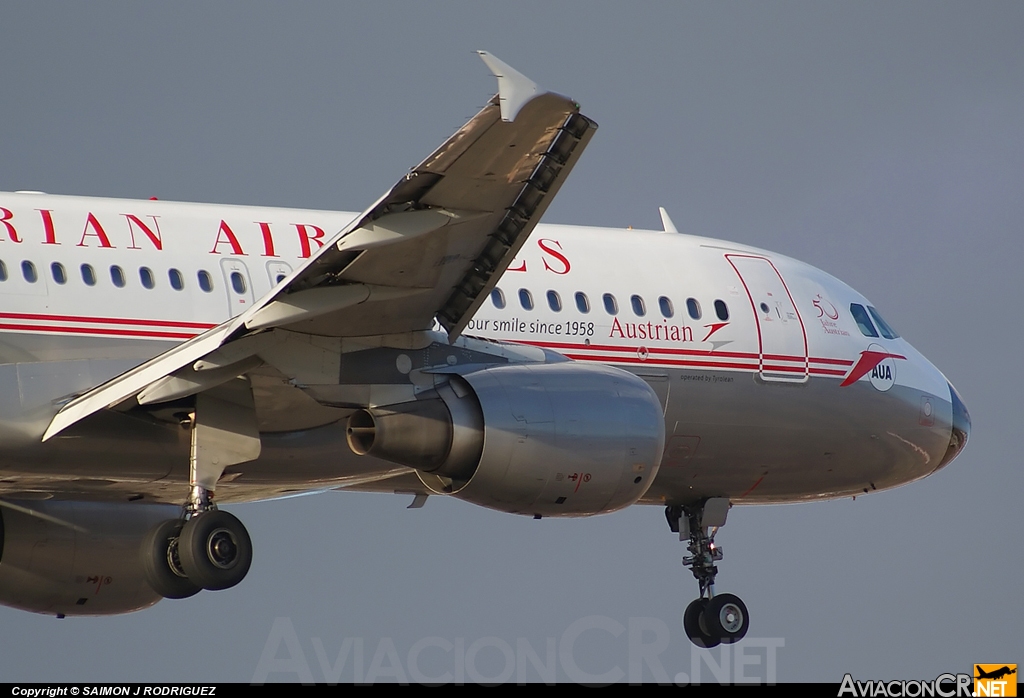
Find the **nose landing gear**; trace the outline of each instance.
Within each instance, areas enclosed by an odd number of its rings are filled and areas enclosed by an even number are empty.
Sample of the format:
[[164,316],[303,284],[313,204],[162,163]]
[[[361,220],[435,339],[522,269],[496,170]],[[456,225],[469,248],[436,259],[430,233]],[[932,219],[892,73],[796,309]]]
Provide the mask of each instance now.
[[746,606],[740,598],[732,594],[714,594],[714,584],[718,569],[714,563],[722,559],[722,550],[714,545],[714,537],[718,529],[725,524],[729,506],[728,498],[713,498],[691,506],[666,506],[666,516],[671,530],[685,540],[690,554],[683,558],[683,565],[690,569],[700,587],[700,596],[688,605],[682,617],[682,624],[688,638],[698,647],[710,648],[718,645],[736,643],[744,637],[749,627],[749,616]]

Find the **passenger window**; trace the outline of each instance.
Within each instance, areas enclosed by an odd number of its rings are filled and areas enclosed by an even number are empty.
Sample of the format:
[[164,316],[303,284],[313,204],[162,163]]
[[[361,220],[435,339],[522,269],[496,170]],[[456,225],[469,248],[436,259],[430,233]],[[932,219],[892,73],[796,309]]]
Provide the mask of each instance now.
[[491,301],[495,308],[499,309],[503,309],[506,307],[506,303],[505,298],[503,292],[498,288],[494,288],[491,293]]
[[584,314],[589,313],[590,309],[589,299],[585,293],[581,292],[575,292],[575,300],[576,306],[580,313]]
[[30,283],[35,283],[38,278],[34,264],[26,259],[21,265],[24,279]]
[[559,294],[553,290],[549,290],[547,293],[548,304],[552,311],[559,312],[562,310],[562,303]]
[[82,264],[80,268],[82,279],[85,284],[89,286],[95,286],[96,282],[96,277],[95,272],[92,266],[88,264]]
[[0,282],[6,281],[8,278],[8,274],[6,266],[4,262],[0,259]]
[[611,315],[617,315],[618,311],[617,301],[613,295],[607,293],[603,295],[603,301],[606,312]]
[[279,283],[283,281],[287,276],[287,275],[283,273],[279,273],[276,278],[275,283]]
[[643,299],[638,295],[633,295],[631,298],[631,303],[634,314],[642,318],[646,313],[646,308]]
[[112,283],[118,288],[122,288],[125,286],[126,282],[125,276],[123,271],[120,267],[115,265],[110,267],[110,271]]
[[211,275],[205,270],[200,270],[197,274],[198,283],[202,291],[208,293],[213,291],[213,283]]
[[525,310],[532,310],[534,307],[534,303],[532,298],[532,294],[526,289],[519,289],[519,297],[521,305]]
[[851,313],[861,332],[864,336],[877,338],[879,336],[864,307],[855,303],[850,306]]
[[237,271],[233,271],[230,276],[231,285],[235,292],[240,295],[245,293],[247,289],[245,280],[241,273]]
[[726,304],[723,300],[715,300],[714,305],[717,316],[719,320],[724,322],[729,319],[729,313],[728,308]]
[[52,276],[55,282],[61,285],[65,284],[67,281],[67,275],[63,265],[57,262],[53,262],[51,265],[51,270]]
[[153,289],[155,286],[155,280],[152,271],[146,267],[141,267],[139,270],[140,280],[144,288],[149,289]]
[[874,307],[868,306],[868,310],[882,336],[888,339],[895,339],[899,337],[899,334],[895,332],[887,322],[885,321]]
[[699,302],[693,298],[688,298],[686,302],[688,314],[692,319],[697,320],[701,319],[702,313]]
[[662,315],[666,318],[672,318],[674,314],[674,307],[671,300],[665,296],[659,297],[659,304]]
[[183,277],[179,270],[173,268],[169,270],[168,275],[170,284],[173,289],[179,291],[183,290],[184,286]]

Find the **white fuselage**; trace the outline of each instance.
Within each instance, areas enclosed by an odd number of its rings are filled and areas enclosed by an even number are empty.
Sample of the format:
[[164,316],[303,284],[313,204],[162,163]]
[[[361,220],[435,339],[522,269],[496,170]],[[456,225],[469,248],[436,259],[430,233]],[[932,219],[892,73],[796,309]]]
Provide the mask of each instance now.
[[[945,462],[953,417],[951,391],[943,375],[902,338],[885,338],[876,316],[863,331],[852,313],[871,306],[863,296],[824,272],[781,255],[721,241],[671,233],[540,224],[466,329],[465,335],[547,348],[574,360],[612,364],[643,377],[661,398],[666,420],[666,448],[658,476],[643,502],[683,502],[710,496],[727,496],[737,503],[778,502],[847,495],[898,485],[931,473]],[[24,193],[0,195],[0,348],[0,494],[26,491],[105,499],[136,492],[161,501],[179,502],[187,473],[187,442],[148,425],[130,439],[119,439],[119,425],[99,416],[70,437],[42,444],[41,436],[56,411],[70,398],[247,309],[355,217],[353,213],[72,197]],[[266,436],[262,456],[224,488],[224,500],[242,500],[335,486],[394,491],[395,465],[348,454],[341,431],[327,426],[298,434]]]

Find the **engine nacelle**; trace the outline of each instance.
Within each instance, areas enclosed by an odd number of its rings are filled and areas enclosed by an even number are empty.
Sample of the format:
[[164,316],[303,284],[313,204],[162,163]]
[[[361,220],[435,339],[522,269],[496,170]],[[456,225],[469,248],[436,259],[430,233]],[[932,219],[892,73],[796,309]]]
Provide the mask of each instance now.
[[[130,612],[151,606],[161,599],[145,581],[139,555],[141,540],[155,523],[178,516],[179,507],[165,505],[121,504],[61,501],[17,502],[18,509],[0,505],[0,603],[24,610],[55,615],[103,615]],[[31,510],[35,515],[17,509]]]
[[431,493],[446,494],[497,510],[536,516],[580,516],[613,511],[635,503],[648,489],[658,471],[665,441],[664,416],[657,395],[643,380],[627,372],[606,366],[565,362],[559,363],[498,365],[455,376],[433,396],[413,402],[358,411],[349,418],[348,439],[351,450],[416,468],[421,481]]

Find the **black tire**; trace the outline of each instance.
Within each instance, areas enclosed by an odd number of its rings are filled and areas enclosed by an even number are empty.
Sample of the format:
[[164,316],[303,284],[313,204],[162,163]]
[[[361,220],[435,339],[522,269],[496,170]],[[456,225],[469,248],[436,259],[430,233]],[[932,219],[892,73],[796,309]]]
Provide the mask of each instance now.
[[145,579],[153,590],[165,598],[178,599],[191,597],[201,591],[201,587],[186,577],[181,576],[172,569],[172,558],[177,552],[173,549],[185,521],[175,519],[163,521],[148,532],[141,544],[140,555]]
[[708,632],[718,638],[725,644],[731,644],[739,641],[746,635],[749,625],[749,616],[746,606],[740,598],[732,594],[722,594],[716,596],[709,601],[704,611],[704,621]]
[[247,575],[252,559],[252,547],[251,540],[244,526],[235,516],[221,510],[211,510],[195,516],[186,522],[181,532],[178,548],[182,566],[188,577],[203,588],[209,590],[223,590],[237,585]]
[[702,616],[709,601],[704,598],[698,598],[689,604],[683,614],[682,622],[685,633],[692,643],[698,647],[705,648],[713,648],[719,644],[720,640],[707,631]]

